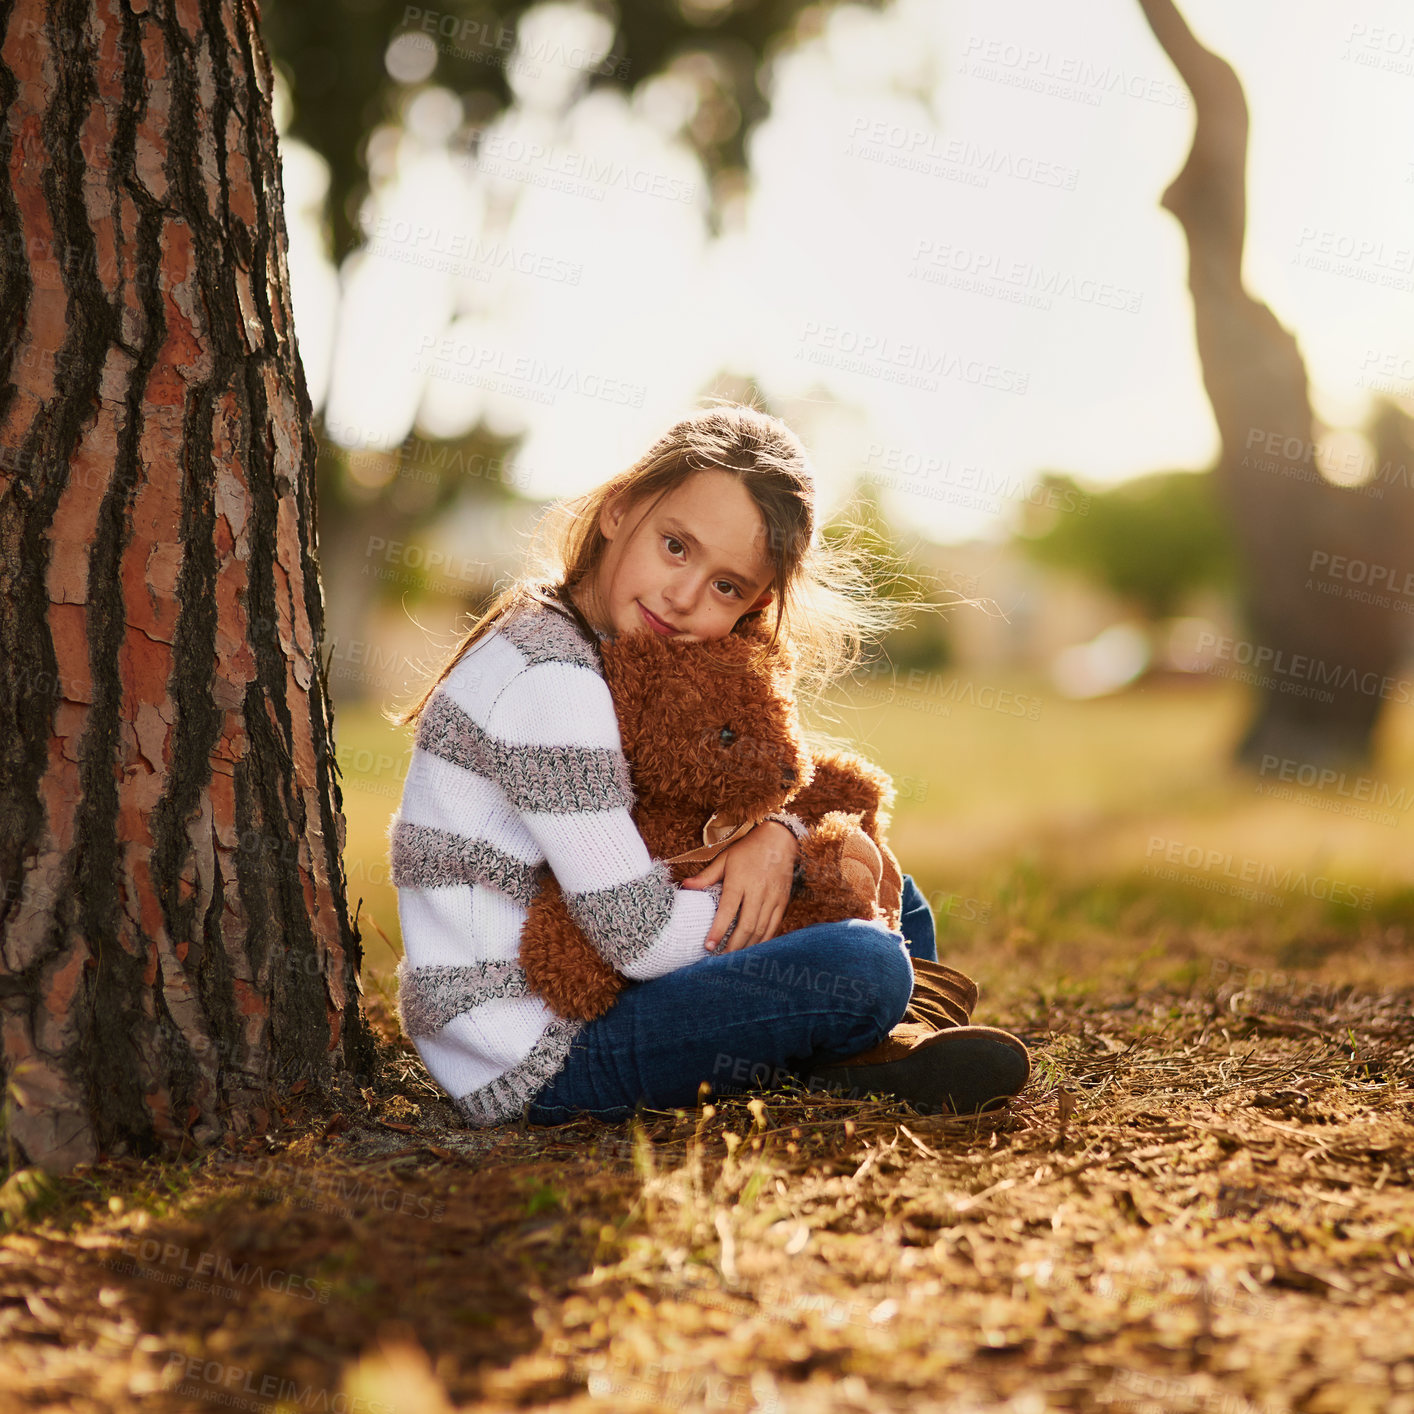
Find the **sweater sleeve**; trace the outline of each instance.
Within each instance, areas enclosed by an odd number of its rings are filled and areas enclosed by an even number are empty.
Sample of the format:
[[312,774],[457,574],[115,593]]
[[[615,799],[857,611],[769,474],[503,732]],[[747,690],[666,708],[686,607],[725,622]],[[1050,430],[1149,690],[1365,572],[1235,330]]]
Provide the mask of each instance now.
[[648,980],[711,956],[704,947],[722,889],[687,890],[676,887],[668,865],[652,859],[630,813],[635,798],[608,685],[593,668],[557,661],[533,662],[516,672],[500,691],[486,718],[492,773],[544,855],[563,892],[570,915],[609,963],[633,980]]

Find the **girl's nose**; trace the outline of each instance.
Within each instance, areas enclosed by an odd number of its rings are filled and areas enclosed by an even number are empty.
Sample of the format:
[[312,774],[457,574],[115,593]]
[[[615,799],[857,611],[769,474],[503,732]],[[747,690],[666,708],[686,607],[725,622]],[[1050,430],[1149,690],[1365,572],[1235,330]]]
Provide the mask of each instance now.
[[686,615],[690,613],[695,602],[696,596],[691,586],[684,583],[679,582],[666,585],[663,591],[663,602],[673,614],[675,621],[681,622]]

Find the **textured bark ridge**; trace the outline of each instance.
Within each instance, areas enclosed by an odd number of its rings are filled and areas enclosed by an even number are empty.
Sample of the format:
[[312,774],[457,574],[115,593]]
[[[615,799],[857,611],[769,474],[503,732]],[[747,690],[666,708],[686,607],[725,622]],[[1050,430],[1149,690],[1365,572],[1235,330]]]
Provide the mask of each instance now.
[[1261,696],[1238,756],[1252,765],[1271,755],[1310,764],[1365,759],[1383,702],[1408,690],[1396,672],[1410,621],[1400,606],[1320,590],[1346,586],[1312,584],[1311,561],[1317,551],[1388,566],[1404,565],[1414,533],[1414,499],[1406,421],[1391,408],[1374,429],[1374,479],[1368,488],[1334,486],[1322,473],[1304,361],[1295,339],[1266,305],[1244,290],[1241,271],[1245,236],[1248,111],[1241,84],[1228,63],[1198,43],[1171,0],[1139,0],[1148,23],[1193,96],[1197,125],[1188,159],[1161,202],[1178,219],[1187,240],[1196,337],[1205,385],[1222,440],[1216,475],[1232,513],[1244,565],[1245,597],[1251,641],[1239,653],[1250,664]]
[[270,67],[252,0],[100,0],[62,5],[23,0],[1,12],[0,311],[0,1020],[11,1157],[59,1170],[112,1153],[155,1153],[252,1127],[269,1084],[370,1068],[374,1049],[359,1003],[360,938],[349,920],[341,858],[344,828],[321,653],[323,610],[315,542],[315,441],[292,321]]

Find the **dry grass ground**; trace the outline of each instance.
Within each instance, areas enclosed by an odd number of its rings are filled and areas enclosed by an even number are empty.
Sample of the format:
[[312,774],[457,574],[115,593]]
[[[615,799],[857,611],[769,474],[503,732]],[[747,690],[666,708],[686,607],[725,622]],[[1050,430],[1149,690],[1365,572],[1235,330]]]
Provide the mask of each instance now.
[[[272,1097],[269,1132],[185,1165],[117,1162],[47,1183],[14,1176],[0,1194],[0,1408],[92,1410],[231,1408],[418,1414],[519,1409],[990,1410],[1414,1411],[1414,956],[1407,824],[1371,823],[1302,800],[1275,802],[1199,768],[1231,722],[1232,698],[1200,703],[1098,704],[1080,739],[1081,709],[1048,702],[1050,737],[981,715],[921,743],[894,720],[883,763],[914,784],[898,815],[899,854],[936,902],[941,954],[982,981],[977,1020],[1014,1029],[1033,1049],[1035,1080],[1006,1112],[969,1119],[914,1116],[905,1105],[772,1092],[614,1125],[464,1130],[396,1030],[387,989],[396,931],[386,948],[369,929],[368,1001],[386,1061],[376,1086]],[[1411,778],[1408,723],[1396,722],[1383,759],[1389,780]],[[1370,886],[1370,905],[1331,903],[1310,886],[1316,876]],[[1251,857],[1278,875],[1258,900],[1230,873]],[[1181,846],[1172,878],[1150,871],[1155,838]],[[350,850],[386,824],[353,814]]]

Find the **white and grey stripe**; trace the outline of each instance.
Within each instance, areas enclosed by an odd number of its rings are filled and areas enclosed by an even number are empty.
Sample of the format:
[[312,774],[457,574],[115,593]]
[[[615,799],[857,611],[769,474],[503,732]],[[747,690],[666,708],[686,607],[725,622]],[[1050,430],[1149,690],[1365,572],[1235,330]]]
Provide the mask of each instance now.
[[496,998],[529,996],[526,975],[518,962],[481,962],[462,966],[440,965],[411,968],[405,956],[399,963],[396,974],[399,986],[398,1007],[403,1026],[409,1037],[431,1036],[463,1013]]
[[391,831],[390,872],[394,886],[424,888],[482,884],[495,889],[528,907],[539,891],[539,877],[546,872],[546,866],[530,864],[502,850],[485,838],[473,838],[450,831],[399,819]]
[[630,817],[636,796],[597,653],[569,617],[531,603],[500,619],[470,668],[452,672],[431,696],[420,718],[402,805],[390,828],[390,853],[407,955],[398,970],[400,1020],[436,1080],[471,1125],[487,1126],[513,1119],[562,1068],[582,1023],[558,1017],[530,989],[517,957],[521,929],[544,875],[555,869],[570,915],[607,961],[638,982],[699,961],[722,885],[699,891],[677,889],[668,866],[651,858]]
[[493,780],[518,810],[569,813],[633,806],[634,798],[628,764],[621,751],[598,747],[519,745],[504,742],[490,735],[451,699],[447,693],[439,689],[429,701],[419,720],[416,746],[457,765]]
[[677,888],[668,865],[657,861],[648,874],[612,887],[585,893],[564,893],[564,899],[571,918],[589,938],[594,939],[600,952],[612,966],[621,971],[649,949],[671,919]]
[[521,605],[497,621],[498,630],[533,664],[556,661],[578,664],[599,672],[600,664],[594,648],[583,637],[579,629],[566,613],[533,602]]
[[471,1124],[480,1127],[498,1124],[519,1113],[563,1067],[576,1036],[589,1023],[555,1018],[526,1056],[489,1084],[456,1099],[456,1104]]

